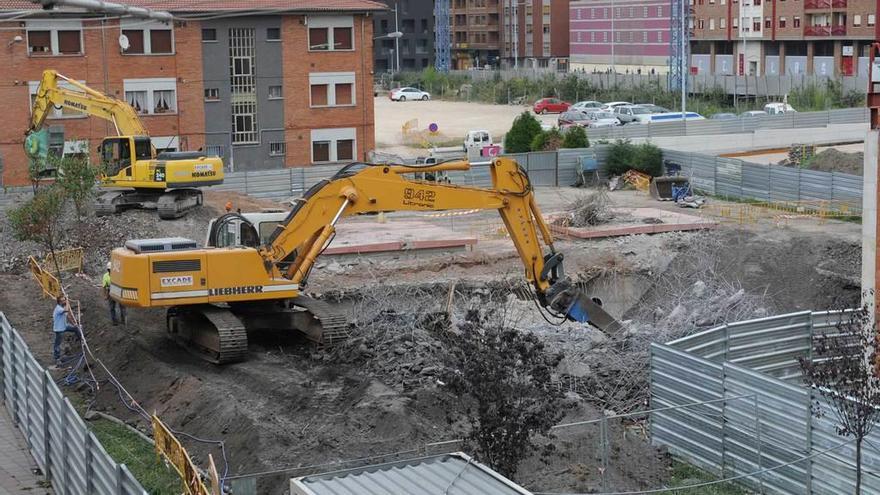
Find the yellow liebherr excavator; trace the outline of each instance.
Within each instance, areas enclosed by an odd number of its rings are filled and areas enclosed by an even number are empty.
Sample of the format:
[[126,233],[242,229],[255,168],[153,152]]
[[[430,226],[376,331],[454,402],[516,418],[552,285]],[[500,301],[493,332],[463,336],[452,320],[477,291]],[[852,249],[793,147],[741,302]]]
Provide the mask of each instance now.
[[[123,305],[145,308],[167,307],[167,328],[172,337],[210,361],[221,364],[245,359],[247,348],[247,331],[263,329],[297,329],[316,342],[327,343],[346,336],[346,320],[332,312],[329,306],[301,294],[316,260],[335,233],[335,226],[340,217],[371,212],[410,210],[417,211],[468,209],[494,209],[499,212],[525,268],[525,276],[535,290],[538,302],[555,316],[590,323],[606,332],[616,331],[619,324],[601,308],[601,302],[586,296],[564,276],[562,265],[563,255],[555,250],[551,234],[538,209],[528,176],[514,160],[500,157],[490,164],[493,187],[488,189],[412,180],[406,174],[469,169],[469,162],[457,161],[427,166],[352,164],[314,186],[300,199],[264,245],[257,247],[196,248],[196,242],[181,238],[132,240],[112,251],[111,296]],[[216,237],[226,218],[248,221],[233,213],[215,220],[208,240]],[[244,237],[259,239],[256,231]]]
[[[104,192],[96,198],[95,210],[98,215],[113,214],[127,208],[157,209],[161,219],[170,219],[183,216],[187,210],[202,204],[202,192],[194,188],[221,184],[224,178],[223,163],[218,157],[207,157],[203,152],[165,152],[158,154],[136,112],[127,102],[108,96],[52,70],[45,70],[35,97],[25,147],[27,154],[34,159],[45,159],[32,137],[40,130],[53,107],[66,108],[111,121],[119,136],[104,138],[99,149],[104,167],[100,184],[102,188],[127,188]],[[63,88],[59,81],[65,82]]]

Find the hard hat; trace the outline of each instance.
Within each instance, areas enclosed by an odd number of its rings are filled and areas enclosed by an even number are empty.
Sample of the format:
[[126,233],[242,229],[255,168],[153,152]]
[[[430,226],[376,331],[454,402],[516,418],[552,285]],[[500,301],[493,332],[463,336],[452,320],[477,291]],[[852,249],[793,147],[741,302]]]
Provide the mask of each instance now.
[[109,271],[112,267],[112,263],[109,261],[108,261],[106,266]]

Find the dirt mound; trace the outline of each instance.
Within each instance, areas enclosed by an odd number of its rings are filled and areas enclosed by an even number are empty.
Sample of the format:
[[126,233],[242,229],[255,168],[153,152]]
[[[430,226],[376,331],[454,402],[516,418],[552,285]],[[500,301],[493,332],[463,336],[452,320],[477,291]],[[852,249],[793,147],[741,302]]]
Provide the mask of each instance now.
[[811,170],[827,172],[836,172],[857,175],[862,175],[864,157],[862,152],[847,153],[839,151],[833,148],[828,148],[805,160],[802,167]]

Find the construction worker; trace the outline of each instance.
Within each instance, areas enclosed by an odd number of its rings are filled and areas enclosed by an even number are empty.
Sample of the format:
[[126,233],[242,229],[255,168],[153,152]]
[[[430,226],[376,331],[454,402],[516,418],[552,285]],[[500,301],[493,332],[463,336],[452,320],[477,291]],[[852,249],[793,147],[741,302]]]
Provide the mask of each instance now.
[[56,306],[53,312],[53,330],[54,334],[53,353],[53,361],[57,367],[62,366],[61,357],[61,345],[63,341],[64,334],[69,332],[73,333],[79,338],[81,338],[81,329],[77,326],[70,323],[74,323],[71,313],[70,307],[66,297],[60,294],[56,299]]
[[[113,299],[110,295],[111,278],[110,273],[112,266],[111,262],[107,262],[107,270],[103,276],[102,285],[105,297],[108,301],[110,314],[112,323],[116,327],[120,321],[124,324],[126,323],[126,311],[125,307]],[[117,306],[119,309],[119,318],[117,320],[116,311]]]

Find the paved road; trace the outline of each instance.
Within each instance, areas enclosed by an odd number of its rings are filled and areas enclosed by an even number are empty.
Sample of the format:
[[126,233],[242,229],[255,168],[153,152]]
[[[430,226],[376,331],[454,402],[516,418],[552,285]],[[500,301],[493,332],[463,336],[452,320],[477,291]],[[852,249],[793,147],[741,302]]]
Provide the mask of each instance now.
[[5,407],[5,403],[0,403],[0,495],[15,495],[27,493],[33,495],[53,493],[50,489],[43,488],[40,483],[41,478],[33,474],[33,470],[36,466],[28,450],[23,436],[13,423]]

